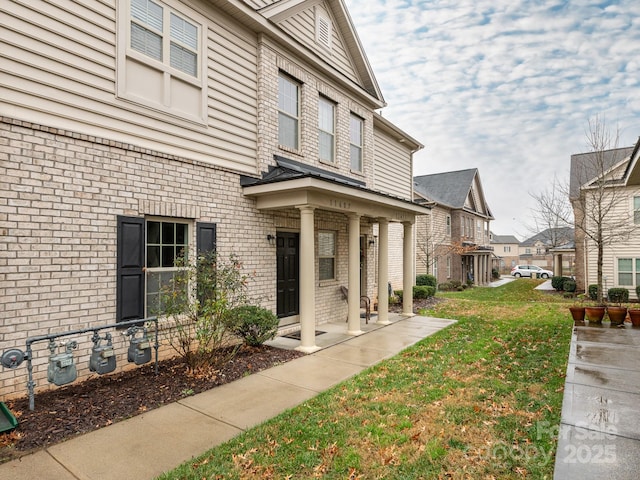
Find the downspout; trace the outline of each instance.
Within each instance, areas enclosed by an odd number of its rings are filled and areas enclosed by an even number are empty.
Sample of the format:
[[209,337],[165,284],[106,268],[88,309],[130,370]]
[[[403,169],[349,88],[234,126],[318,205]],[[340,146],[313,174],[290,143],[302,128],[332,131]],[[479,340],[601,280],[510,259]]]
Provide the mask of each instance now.
[[587,240],[586,236],[583,240],[584,245],[583,246],[583,255],[584,275],[584,279],[585,293],[588,294],[588,272],[587,251]]

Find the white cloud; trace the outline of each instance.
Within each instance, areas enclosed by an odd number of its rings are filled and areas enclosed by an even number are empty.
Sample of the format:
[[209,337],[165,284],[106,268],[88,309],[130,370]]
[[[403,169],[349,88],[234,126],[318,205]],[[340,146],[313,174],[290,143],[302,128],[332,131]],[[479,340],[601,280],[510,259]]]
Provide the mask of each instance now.
[[416,154],[416,175],[475,167],[479,168],[485,192],[496,219],[493,229],[498,233],[524,235],[523,226],[533,204],[526,191],[535,191],[548,185],[555,176],[567,178],[570,154],[586,151],[585,131],[588,119],[597,114],[603,114],[610,126],[621,130],[620,146],[634,145],[640,130],[640,1],[624,0],[595,3],[587,0],[559,0],[540,2],[525,0],[346,0],[347,6],[388,105],[381,113],[424,144],[426,148]]

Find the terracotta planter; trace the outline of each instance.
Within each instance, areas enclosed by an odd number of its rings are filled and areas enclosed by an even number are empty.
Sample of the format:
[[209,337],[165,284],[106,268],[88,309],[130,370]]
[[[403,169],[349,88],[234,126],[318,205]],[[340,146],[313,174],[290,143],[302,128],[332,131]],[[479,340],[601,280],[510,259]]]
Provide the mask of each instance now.
[[598,324],[601,323],[607,309],[603,306],[594,306],[592,307],[585,307],[585,317],[590,323],[594,323]]
[[[573,307],[569,307],[574,322],[584,322],[585,316],[585,307],[581,307],[575,306]],[[640,317],[640,309],[639,311],[639,319]]]
[[640,326],[640,309],[629,309],[628,312],[630,320],[633,326],[638,327]]
[[611,306],[607,308],[607,313],[612,325],[622,325],[626,319],[627,311],[627,307],[619,307]]

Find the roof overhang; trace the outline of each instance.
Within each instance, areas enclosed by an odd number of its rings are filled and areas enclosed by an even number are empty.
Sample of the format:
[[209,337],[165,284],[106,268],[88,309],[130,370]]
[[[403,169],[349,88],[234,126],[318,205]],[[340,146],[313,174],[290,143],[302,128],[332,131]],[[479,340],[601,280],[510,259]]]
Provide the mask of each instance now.
[[279,210],[307,206],[311,206],[319,209],[347,214],[355,214],[372,218],[385,218],[392,222],[415,222],[415,217],[419,215],[428,215],[431,209],[412,202],[380,193],[361,187],[346,185],[308,175],[299,178],[244,186],[243,191],[245,196],[256,199],[256,205],[259,210]]

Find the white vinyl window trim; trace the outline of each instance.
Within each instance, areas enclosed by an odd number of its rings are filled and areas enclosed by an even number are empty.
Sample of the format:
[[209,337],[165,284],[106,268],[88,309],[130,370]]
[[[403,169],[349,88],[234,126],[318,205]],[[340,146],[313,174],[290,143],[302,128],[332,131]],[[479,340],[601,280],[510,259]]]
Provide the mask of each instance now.
[[336,279],[336,232],[332,231],[318,231],[318,243],[319,281]]
[[319,147],[319,159],[326,162],[335,163],[335,115],[336,107],[335,103],[320,95],[318,107],[318,125],[319,135],[318,139]]
[[361,173],[363,170],[363,152],[364,120],[355,114],[350,114],[350,167],[352,171]]
[[149,62],[187,80],[199,79],[201,75],[202,49],[201,45],[202,27],[196,22],[158,0],[130,0],[129,19],[128,55],[136,56],[141,60]]
[[280,146],[296,150],[299,148],[300,126],[300,84],[295,81],[286,75],[281,73],[278,78],[278,141]]

